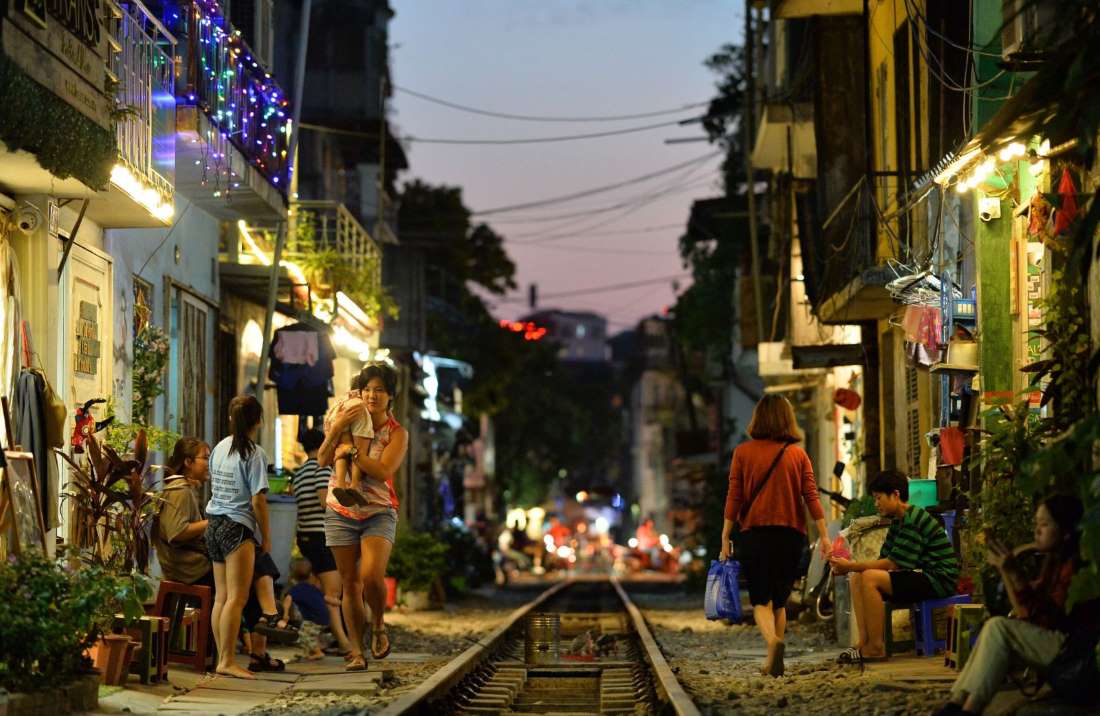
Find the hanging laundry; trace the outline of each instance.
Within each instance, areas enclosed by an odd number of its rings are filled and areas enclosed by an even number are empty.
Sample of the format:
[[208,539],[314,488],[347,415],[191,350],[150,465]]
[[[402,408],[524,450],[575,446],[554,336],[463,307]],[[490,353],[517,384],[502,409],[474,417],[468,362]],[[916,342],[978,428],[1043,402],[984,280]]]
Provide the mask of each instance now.
[[313,366],[317,361],[319,356],[318,335],[315,331],[286,331],[278,336],[278,340],[273,346],[273,352],[276,358],[287,364],[306,365]]
[[[331,381],[334,373],[333,364],[336,354],[328,333],[321,333],[307,325],[299,323],[278,329],[273,337],[271,362],[267,376],[276,383],[279,413],[291,415],[323,415],[328,407],[328,399],[333,393]],[[297,335],[312,335],[317,347],[317,359],[312,363],[286,363],[278,357],[284,352],[278,347],[284,340],[292,345],[290,355],[299,355],[295,350],[304,343]]]
[[905,331],[907,342],[923,345],[929,354],[934,355],[938,352],[942,333],[942,315],[938,306],[912,305],[907,307],[903,320],[903,327]]
[[46,383],[42,376],[32,371],[23,370],[19,376],[15,390],[12,420],[14,437],[23,450],[33,454],[38,483],[37,488],[44,525],[48,529],[54,526],[51,518],[49,480],[49,463],[47,439],[47,408],[45,396]]
[[957,466],[962,464],[965,444],[965,432],[959,427],[942,427],[940,431],[939,440],[940,464]]
[[1056,214],[1053,234],[1057,236],[1063,233],[1069,228],[1077,214],[1078,210],[1076,195],[1078,190],[1067,167],[1063,172],[1058,188],[1058,193],[1061,198],[1061,205]]

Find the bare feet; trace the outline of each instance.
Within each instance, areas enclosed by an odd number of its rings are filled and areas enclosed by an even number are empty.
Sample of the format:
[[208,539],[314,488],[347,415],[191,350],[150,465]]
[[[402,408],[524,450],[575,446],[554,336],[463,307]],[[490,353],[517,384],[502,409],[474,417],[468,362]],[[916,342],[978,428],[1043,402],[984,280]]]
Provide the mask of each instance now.
[[222,666],[217,667],[216,674],[250,680],[255,680],[255,675],[243,668],[235,664],[224,667]]
[[785,643],[781,641],[777,641],[768,645],[767,654],[764,664],[761,670],[761,674],[776,677],[783,675],[785,669],[783,660],[785,649]]

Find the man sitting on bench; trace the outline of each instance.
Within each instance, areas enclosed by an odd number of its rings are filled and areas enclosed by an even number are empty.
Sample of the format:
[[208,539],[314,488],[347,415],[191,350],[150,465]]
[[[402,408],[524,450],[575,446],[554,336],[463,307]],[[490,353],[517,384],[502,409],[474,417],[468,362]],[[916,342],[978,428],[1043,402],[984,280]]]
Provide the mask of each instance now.
[[944,529],[935,518],[922,508],[908,504],[908,479],[898,471],[883,471],[871,480],[869,487],[878,513],[893,520],[878,559],[859,562],[840,558],[829,559],[835,575],[851,574],[851,590],[853,610],[858,623],[859,639],[857,647],[845,650],[838,658],[838,663],[855,663],[885,660],[884,627],[885,601],[907,604],[946,597],[955,593],[959,570],[958,560]]

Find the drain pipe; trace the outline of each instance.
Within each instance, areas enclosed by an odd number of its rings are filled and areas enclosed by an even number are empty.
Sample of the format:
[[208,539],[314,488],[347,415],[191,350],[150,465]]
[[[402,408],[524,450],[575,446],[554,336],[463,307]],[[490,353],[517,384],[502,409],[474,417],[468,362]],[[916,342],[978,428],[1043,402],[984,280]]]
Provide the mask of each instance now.
[[[286,184],[289,198],[293,198],[292,190],[295,184],[292,180],[296,170],[298,139],[301,129],[302,98],[304,85],[312,0],[303,0],[300,19],[298,44],[294,78],[294,94],[292,112],[292,129],[288,147],[288,172]],[[262,346],[255,387],[255,394],[262,402],[272,340],[273,316],[277,298],[281,259],[288,229],[288,220],[280,223],[271,265]]]

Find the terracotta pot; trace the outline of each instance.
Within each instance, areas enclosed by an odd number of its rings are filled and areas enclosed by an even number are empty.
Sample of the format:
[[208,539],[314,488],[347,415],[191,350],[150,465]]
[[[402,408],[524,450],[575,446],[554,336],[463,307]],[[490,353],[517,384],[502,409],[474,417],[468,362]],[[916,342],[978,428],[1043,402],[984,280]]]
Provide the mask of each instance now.
[[118,685],[123,683],[129,674],[129,665],[135,644],[128,635],[114,634],[108,634],[100,639],[95,659],[95,666],[100,671],[102,682],[106,685]]

